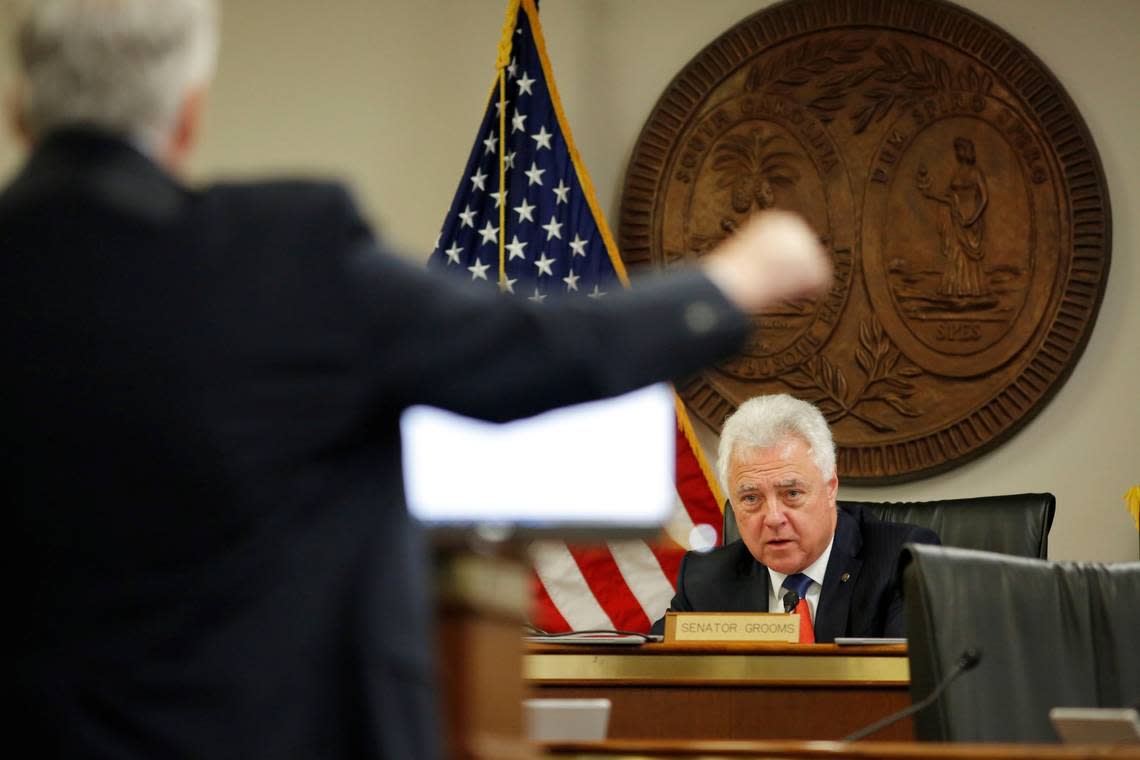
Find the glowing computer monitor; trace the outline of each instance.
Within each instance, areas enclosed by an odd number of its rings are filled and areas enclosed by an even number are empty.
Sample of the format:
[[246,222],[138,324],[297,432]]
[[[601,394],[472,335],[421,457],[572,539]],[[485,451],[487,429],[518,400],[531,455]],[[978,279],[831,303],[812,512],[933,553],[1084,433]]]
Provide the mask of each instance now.
[[675,503],[674,464],[675,417],[673,394],[668,385],[659,384],[614,398],[560,408],[534,417],[503,424],[488,423],[430,407],[411,407],[401,418],[404,480],[409,511],[428,527],[445,529],[496,526],[518,533],[609,536],[652,535],[668,519]]

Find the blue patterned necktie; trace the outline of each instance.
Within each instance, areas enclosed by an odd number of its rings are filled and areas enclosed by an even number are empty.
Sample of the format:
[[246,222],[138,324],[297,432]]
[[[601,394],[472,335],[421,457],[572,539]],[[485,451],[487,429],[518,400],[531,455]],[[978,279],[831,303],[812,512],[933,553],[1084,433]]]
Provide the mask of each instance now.
[[797,573],[786,577],[782,587],[796,593],[798,598],[794,611],[800,618],[800,643],[814,643],[814,633],[810,610],[806,597],[808,590],[813,582],[811,578],[802,573]]

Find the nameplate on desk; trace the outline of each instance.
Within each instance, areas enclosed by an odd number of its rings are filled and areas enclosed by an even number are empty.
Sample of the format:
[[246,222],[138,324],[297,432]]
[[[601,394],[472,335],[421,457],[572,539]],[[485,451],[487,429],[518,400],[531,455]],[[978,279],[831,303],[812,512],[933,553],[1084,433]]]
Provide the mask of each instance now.
[[665,642],[774,642],[795,643],[799,641],[800,618],[793,614],[740,612],[705,613],[683,612],[667,612],[665,622]]

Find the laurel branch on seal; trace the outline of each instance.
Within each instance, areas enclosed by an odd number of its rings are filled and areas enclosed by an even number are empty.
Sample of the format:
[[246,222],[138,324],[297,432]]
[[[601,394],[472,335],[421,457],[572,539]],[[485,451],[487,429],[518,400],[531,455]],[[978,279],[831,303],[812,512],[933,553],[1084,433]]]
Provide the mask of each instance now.
[[[872,39],[862,36],[842,36],[837,39],[810,40],[790,48],[782,54],[765,63],[754,64],[749,71],[745,84],[749,91],[767,90],[788,94],[795,89],[812,83],[818,77],[859,61],[864,51],[872,45]],[[807,104],[822,122],[830,122],[834,112],[844,108],[843,95],[845,90],[860,83],[873,72],[868,71],[862,80],[844,72],[830,75],[824,82],[831,82],[830,86],[824,84],[824,93]]]
[[859,340],[860,344],[855,353],[855,359],[865,376],[862,384],[854,393],[842,368],[835,366],[821,354],[816,354],[794,371],[779,378],[785,383],[800,392],[800,397],[817,405],[829,423],[833,424],[848,416],[858,419],[878,432],[892,432],[897,428],[861,408],[872,402],[880,402],[889,406],[904,417],[917,417],[923,415],[908,400],[916,391],[914,384],[906,380],[922,374],[922,370],[905,360],[886,334],[877,318],[873,315],[870,321],[861,323]]
[[869,78],[877,85],[864,94],[870,102],[851,113],[855,134],[861,133],[873,122],[882,121],[897,105],[904,107],[912,105],[924,97],[955,89],[983,95],[991,92],[993,81],[989,74],[980,74],[970,65],[959,70],[956,82],[950,65],[944,60],[923,49],[920,64],[905,46],[897,42],[890,47],[880,46],[874,50],[882,64],[857,73],[869,73],[862,81]]
[[751,91],[769,91],[789,95],[795,90],[811,86],[815,88],[815,96],[804,104],[821,122],[829,123],[848,106],[848,95],[860,87],[867,102],[851,109],[850,117],[855,135],[862,133],[873,123],[880,122],[898,107],[908,107],[936,93],[955,90],[984,95],[992,90],[993,78],[967,64],[956,72],[945,60],[925,50],[917,57],[901,42],[873,47],[878,61],[873,65],[855,66],[873,41],[865,36],[841,36],[836,39],[811,40],[792,47],[767,63],[757,63],[752,66],[746,80],[746,88]]
[[747,89],[754,91],[772,87],[789,89],[805,85],[821,74],[825,74],[839,66],[857,62],[872,42],[870,38],[862,36],[842,36],[835,40],[829,39],[810,40],[791,47],[782,54],[765,63],[756,63],[751,67],[746,82]]

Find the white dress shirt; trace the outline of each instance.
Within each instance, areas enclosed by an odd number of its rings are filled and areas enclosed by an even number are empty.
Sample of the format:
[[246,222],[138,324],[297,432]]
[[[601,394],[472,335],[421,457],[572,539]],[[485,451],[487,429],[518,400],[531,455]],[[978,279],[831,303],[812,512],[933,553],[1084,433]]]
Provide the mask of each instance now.
[[[807,592],[806,596],[813,625],[816,618],[816,611],[820,597],[824,578],[834,539],[834,534],[825,549],[817,559],[801,571],[813,581]],[[787,574],[768,568],[770,583],[768,596],[770,612],[784,613],[781,589]]]

